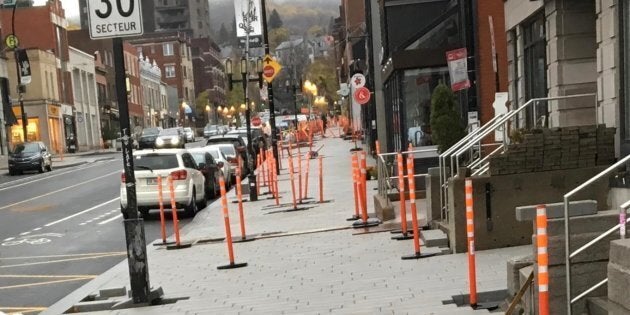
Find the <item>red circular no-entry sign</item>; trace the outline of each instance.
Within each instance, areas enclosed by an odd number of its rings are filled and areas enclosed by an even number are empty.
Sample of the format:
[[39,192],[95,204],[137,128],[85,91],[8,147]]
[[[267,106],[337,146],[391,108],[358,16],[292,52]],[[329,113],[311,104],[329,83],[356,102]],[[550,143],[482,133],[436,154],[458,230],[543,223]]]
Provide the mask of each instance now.
[[360,104],[362,105],[368,103],[371,97],[371,93],[370,90],[365,87],[361,87],[356,89],[353,95],[355,101]]
[[263,75],[267,78],[273,78],[275,74],[275,69],[271,65],[267,65],[263,67]]
[[262,122],[260,117],[256,116],[251,119],[251,122],[253,126],[260,126]]

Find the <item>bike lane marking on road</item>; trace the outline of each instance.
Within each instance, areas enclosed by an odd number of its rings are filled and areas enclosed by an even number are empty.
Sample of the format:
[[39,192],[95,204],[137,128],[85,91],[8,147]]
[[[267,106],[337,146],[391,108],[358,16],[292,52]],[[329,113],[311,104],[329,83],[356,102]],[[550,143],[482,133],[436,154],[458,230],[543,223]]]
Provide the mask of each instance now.
[[11,289],[30,287],[45,285],[55,284],[59,283],[76,281],[91,280],[95,278],[96,277],[76,277],[78,278],[73,278],[65,279],[40,282],[29,283],[16,285],[6,286],[0,286],[0,290]]
[[111,172],[101,176],[96,177],[86,181],[72,185],[50,192],[37,196],[27,199],[11,204],[0,207],[0,210],[4,210],[8,208],[35,200],[41,198],[49,196],[63,191],[83,185],[115,174],[120,174],[120,170],[116,170],[118,171]]
[[0,257],[0,260],[19,260],[38,259],[51,258],[74,257],[99,256],[106,255],[126,255],[126,251],[117,251],[113,252],[103,252],[89,253],[67,254],[50,255],[32,256],[5,257],[4,258]]
[[116,201],[120,199],[120,197],[115,198],[97,205],[77,213],[70,215],[66,217],[50,223],[44,225],[44,227],[49,227],[68,220],[80,215],[84,214],[104,206],[108,204]]
[[113,253],[111,254],[106,254],[94,256],[86,256],[73,258],[54,260],[38,262],[23,263],[19,264],[7,265],[0,266],[0,270],[1,269],[16,267],[22,267],[38,265],[50,264],[66,262],[75,261],[95,259],[113,257],[117,257],[122,256],[127,254],[125,253]]
[[109,223],[118,219],[122,217],[122,214],[118,214],[120,215],[117,215],[104,221],[98,223],[98,225],[103,225]]
[[[85,170],[90,168],[98,166],[103,162],[108,163],[114,161],[101,161],[93,163],[89,166],[62,172],[62,173],[53,174],[49,176],[41,176],[35,175],[9,182],[0,184],[0,191],[21,187],[30,184],[55,177],[67,174],[74,172]],[[40,177],[40,178],[18,184],[14,184],[15,181],[24,181],[28,179],[34,178],[35,177]],[[1,187],[3,186],[10,186],[8,187]]]

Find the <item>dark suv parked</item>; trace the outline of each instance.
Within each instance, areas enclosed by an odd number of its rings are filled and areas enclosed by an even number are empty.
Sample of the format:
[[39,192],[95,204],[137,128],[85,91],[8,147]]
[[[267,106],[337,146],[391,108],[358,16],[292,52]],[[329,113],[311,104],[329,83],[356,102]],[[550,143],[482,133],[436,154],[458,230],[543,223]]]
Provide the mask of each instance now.
[[159,134],[162,129],[161,127],[153,127],[151,128],[144,128],[140,137],[138,145],[139,149],[151,149],[155,147],[155,142]]
[[15,145],[14,149],[10,152],[8,161],[9,163],[9,173],[11,176],[22,173],[23,171],[30,170],[36,170],[42,173],[46,171],[52,171],[52,156],[43,142],[27,142],[25,143],[20,143]]

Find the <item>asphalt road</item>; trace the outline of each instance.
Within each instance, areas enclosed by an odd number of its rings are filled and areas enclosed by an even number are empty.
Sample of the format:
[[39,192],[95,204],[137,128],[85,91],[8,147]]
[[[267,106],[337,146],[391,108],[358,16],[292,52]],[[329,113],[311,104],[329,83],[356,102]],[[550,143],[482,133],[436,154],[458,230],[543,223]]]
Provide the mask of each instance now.
[[[122,167],[121,155],[115,154],[109,160],[101,161],[72,168],[59,169],[43,174],[29,174],[17,177],[0,176],[0,312],[21,311],[29,315],[44,309],[126,258],[124,230],[119,205],[120,176]],[[145,222],[145,231],[147,242],[161,238],[159,216],[154,212]],[[180,219],[180,227],[184,226],[192,220],[183,216]]]

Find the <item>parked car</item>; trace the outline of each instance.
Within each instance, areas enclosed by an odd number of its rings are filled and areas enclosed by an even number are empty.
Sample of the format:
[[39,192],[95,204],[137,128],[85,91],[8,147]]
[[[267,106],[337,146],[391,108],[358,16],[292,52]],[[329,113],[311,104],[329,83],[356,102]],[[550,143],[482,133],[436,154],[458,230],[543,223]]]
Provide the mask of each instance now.
[[155,147],[155,143],[157,138],[159,134],[162,129],[161,127],[153,127],[149,128],[144,128],[142,131],[138,144],[139,149],[151,149]]
[[[137,151],[133,153],[136,184],[136,194],[138,210],[143,217],[147,216],[150,210],[159,208],[157,178],[162,177],[163,202],[166,208],[170,207],[170,192],[167,177],[171,176],[173,180],[174,198],[176,205],[179,209],[183,208],[188,216],[194,216],[198,211],[206,207],[205,188],[205,180],[203,175],[191,154],[185,150],[175,149],[159,150],[160,151],[146,150]],[[126,206],[128,206],[124,171],[121,175],[120,197],[122,214],[127,218]]]
[[43,142],[27,142],[16,144],[13,149],[9,154],[8,159],[8,169],[11,176],[24,173],[22,171],[36,170],[42,173],[46,171],[52,171],[52,156]]
[[203,134],[206,139],[212,136],[224,134],[224,128],[223,130],[222,126],[216,125],[208,125],[204,127],[204,129]]
[[161,130],[155,141],[155,148],[185,148],[185,137],[180,128],[169,128]]
[[[253,144],[254,156],[258,154],[260,149],[267,150],[267,144],[263,134],[262,128],[256,127],[251,127],[251,136]],[[229,132],[228,131],[228,135],[238,135],[245,139],[245,143],[247,143],[247,131],[246,127],[241,127],[237,129]]]
[[223,172],[222,170],[224,166],[223,162],[216,162],[210,153],[199,148],[191,149],[188,150],[195,160],[200,170],[204,176],[205,180],[205,191],[207,199],[213,199],[217,197],[220,193],[220,184],[219,179]]
[[226,189],[234,184],[232,180],[233,175],[227,158],[220,150],[217,146],[211,145],[212,146],[207,146],[199,148],[195,148],[191,150],[197,151],[206,152],[210,153],[217,164],[222,163],[223,165],[221,169],[223,173],[226,187]]
[[211,137],[207,140],[206,145],[227,144],[232,144],[235,148],[237,153],[240,154],[241,158],[244,163],[243,167],[244,167],[242,175],[244,176],[249,174],[249,164],[245,161],[249,161],[249,157],[246,146],[246,142],[243,138],[238,135],[234,135],[224,134],[226,135],[214,136]]
[[193,129],[189,127],[185,127],[184,130],[185,138],[186,142],[195,142],[195,137]]
[[[238,155],[235,147],[233,144],[224,143],[220,144],[213,145],[219,148],[222,153],[226,156],[228,163],[229,161],[230,170],[232,173],[232,182],[235,182],[236,171],[238,167],[239,163],[238,158],[237,160]],[[240,170],[240,174],[244,174],[244,168],[245,160],[242,160]]]

